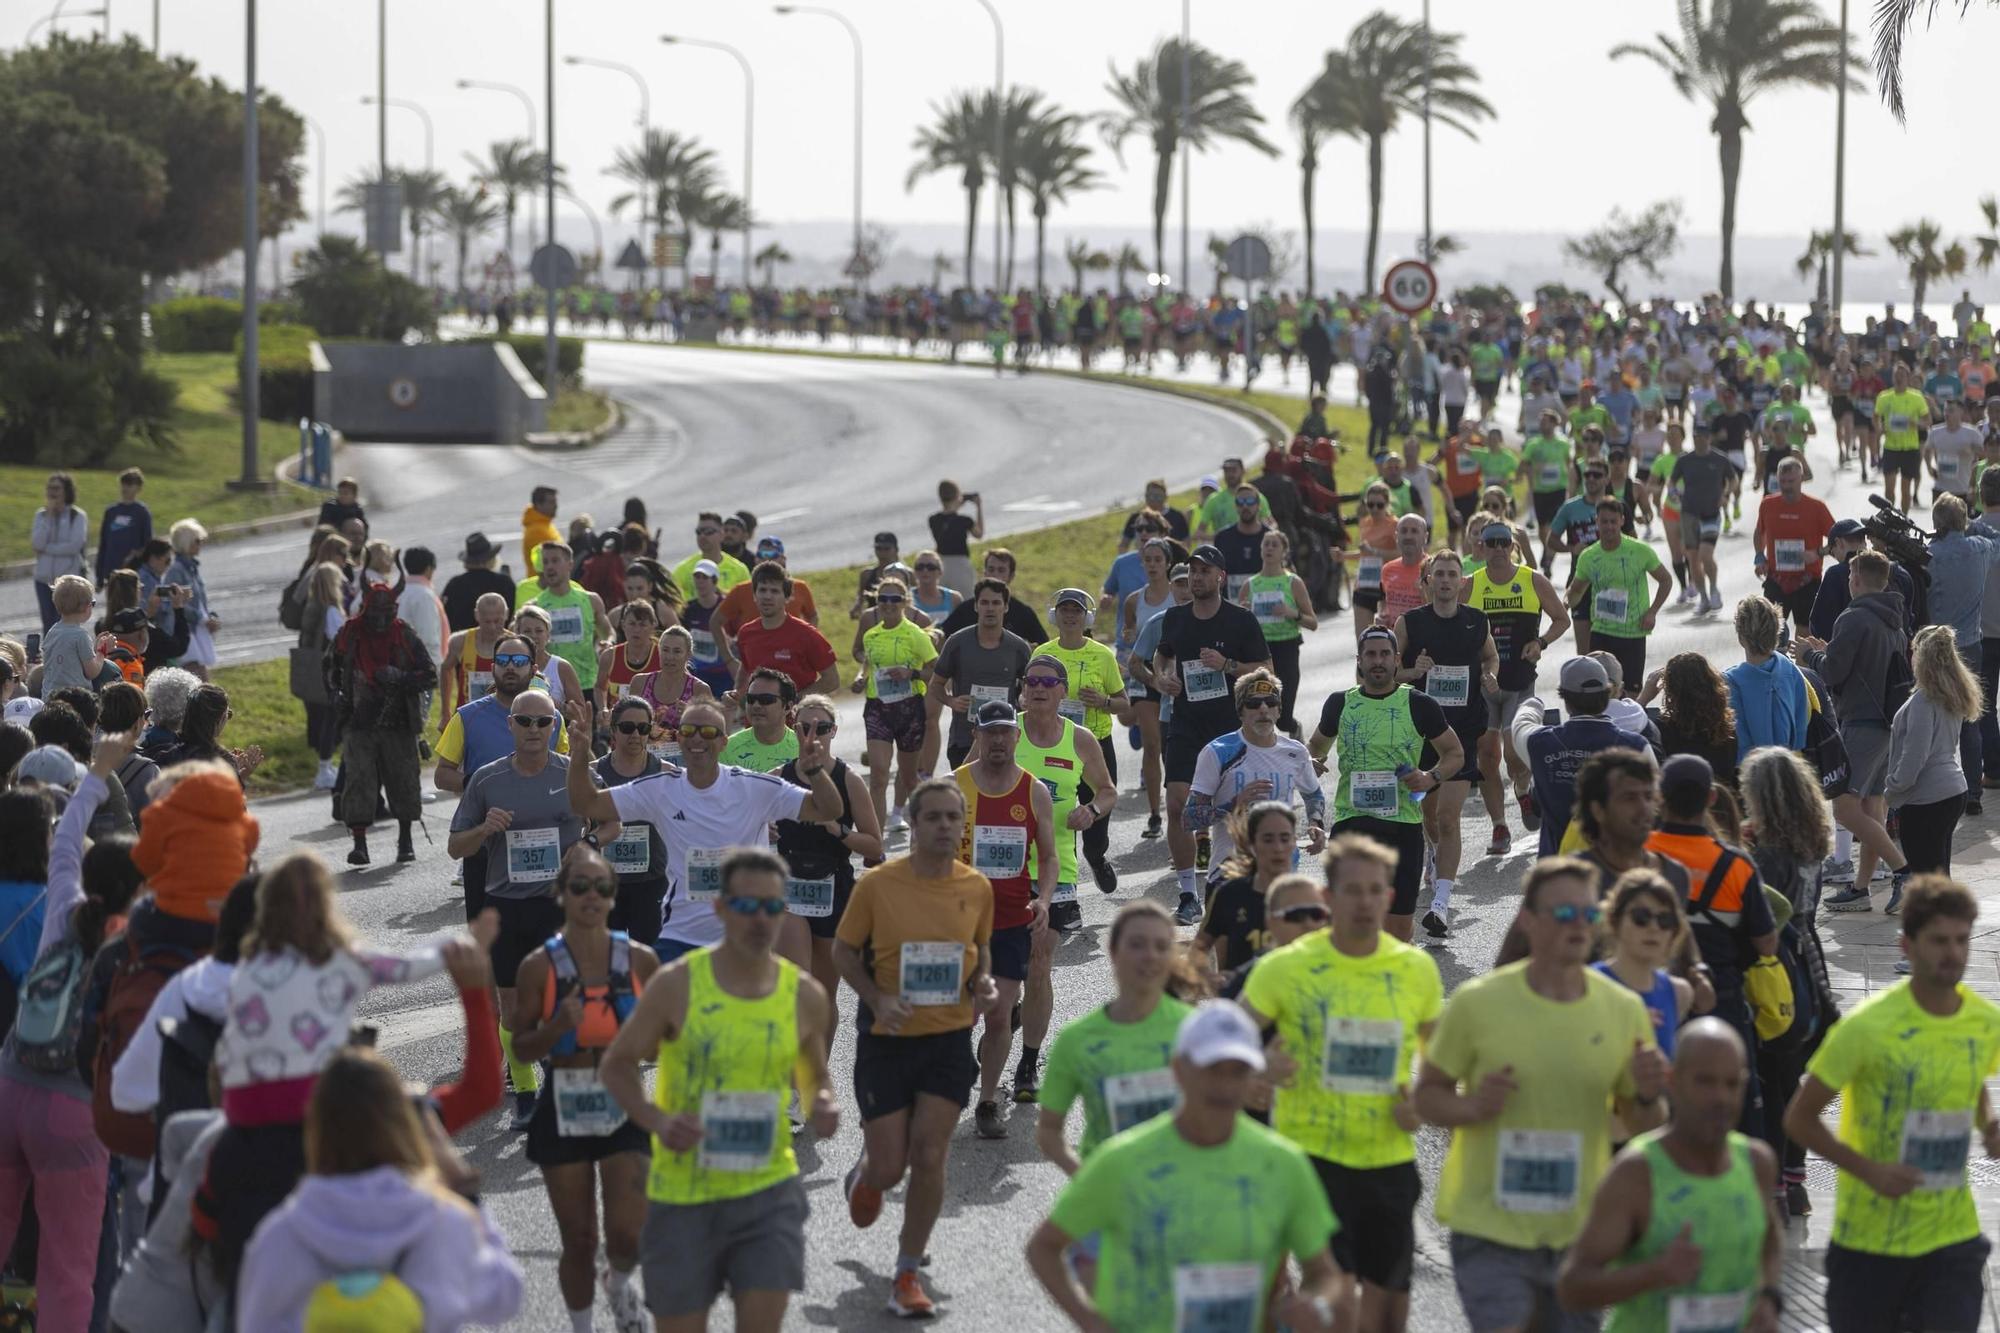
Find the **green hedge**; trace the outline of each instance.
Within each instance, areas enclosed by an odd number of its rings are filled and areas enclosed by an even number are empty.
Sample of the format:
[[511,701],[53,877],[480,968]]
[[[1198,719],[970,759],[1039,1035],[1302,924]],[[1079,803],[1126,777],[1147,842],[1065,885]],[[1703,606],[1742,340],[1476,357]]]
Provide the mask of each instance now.
[[193,296],[178,298],[153,306],[150,315],[155,350],[163,353],[224,352],[231,350],[240,334],[243,312],[240,302],[218,298]]
[[[544,377],[546,355],[544,334],[515,333],[507,336],[505,341],[512,345],[523,366],[549,389]],[[575,384],[580,380],[583,365],[584,345],[582,339],[571,337],[558,337],[558,376],[563,383]],[[498,336],[488,335],[466,340],[489,343],[502,341]]]
[[[299,418],[313,416],[313,375],[309,345],[319,337],[315,330],[303,325],[278,323],[261,325],[259,333],[259,416],[263,419],[286,424],[296,424]],[[240,372],[243,352],[240,333],[233,346]]]

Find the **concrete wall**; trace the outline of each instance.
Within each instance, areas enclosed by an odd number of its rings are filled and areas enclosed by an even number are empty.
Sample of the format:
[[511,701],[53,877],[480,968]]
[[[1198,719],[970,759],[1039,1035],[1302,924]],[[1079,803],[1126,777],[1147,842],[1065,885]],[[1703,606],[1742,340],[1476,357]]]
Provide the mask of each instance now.
[[354,440],[522,443],[528,433],[546,430],[548,396],[507,344],[454,343],[409,345],[381,343],[314,343],[314,415]]

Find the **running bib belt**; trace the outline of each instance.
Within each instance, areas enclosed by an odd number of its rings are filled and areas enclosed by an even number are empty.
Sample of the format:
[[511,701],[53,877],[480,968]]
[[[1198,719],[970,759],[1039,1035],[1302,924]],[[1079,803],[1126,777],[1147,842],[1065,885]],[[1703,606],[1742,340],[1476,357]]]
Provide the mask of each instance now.
[[559,1137],[603,1137],[621,1128],[628,1118],[602,1084],[595,1069],[571,1068],[553,1068],[552,1091],[554,1095]]
[[1571,1211],[1576,1203],[1581,1162],[1582,1134],[1572,1131],[1501,1130],[1499,1136],[1495,1189],[1496,1200],[1502,1209],[1515,1212],[1564,1213]]
[[955,942],[906,941],[902,944],[900,954],[899,994],[914,1007],[956,1005],[963,990],[963,946]]
[[516,884],[532,884],[549,882],[556,878],[560,861],[560,829],[510,829],[505,832],[508,882]]

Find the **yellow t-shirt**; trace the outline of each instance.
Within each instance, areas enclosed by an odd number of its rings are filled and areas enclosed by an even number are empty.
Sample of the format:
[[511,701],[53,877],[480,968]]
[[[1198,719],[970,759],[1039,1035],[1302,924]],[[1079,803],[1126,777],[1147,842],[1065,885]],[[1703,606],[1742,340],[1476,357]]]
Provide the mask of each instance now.
[[1096,640],[1086,639],[1077,649],[1065,649],[1054,639],[1034,648],[1034,654],[1054,657],[1064,664],[1068,676],[1067,699],[1058,706],[1062,715],[1088,730],[1094,738],[1101,740],[1112,735],[1113,717],[1109,709],[1085,707],[1077,698],[1079,689],[1092,688],[1110,696],[1124,691],[1124,679],[1113,648]]
[[[750,581],[750,571],[741,560],[724,552],[715,561],[718,568],[717,587],[724,594],[736,585]],[[673,568],[674,579],[685,596],[694,598],[695,586],[692,581],[695,565],[706,558],[698,551],[683,560]]]
[[1914,451],[1920,448],[1919,423],[1929,412],[1928,400],[1915,389],[1899,391],[1891,389],[1880,393],[1876,398],[1875,420],[1883,432],[1882,448],[1891,451]]
[[1976,1110],[1983,1081],[2000,1071],[2000,1008],[1961,984],[1958,1013],[1942,1019],[1920,1008],[1905,982],[1869,998],[1834,1024],[1806,1071],[1841,1094],[1840,1140],[1874,1161],[1907,1161],[1934,1173],[1925,1185],[1897,1199],[1887,1199],[1844,1170],[1838,1174],[1832,1240],[1846,1248],[1888,1256],[1914,1256],[1976,1237],[1981,1229],[1965,1174],[1966,1158],[1979,1141]]
[[1635,1092],[1629,1065],[1636,1046],[1656,1046],[1649,1017],[1640,997],[1599,972],[1585,970],[1587,993],[1574,1003],[1550,1001],[1528,988],[1525,960],[1463,984],[1452,996],[1426,1049],[1425,1059],[1471,1090],[1488,1074],[1510,1066],[1517,1085],[1498,1117],[1455,1130],[1435,1202],[1438,1221],[1451,1229],[1517,1248],[1566,1248],[1582,1230],[1594,1191],[1608,1164],[1612,1099]]
[[[871,700],[887,697],[890,701],[923,696],[926,687],[919,677],[920,670],[938,657],[937,647],[927,632],[905,617],[894,628],[879,623],[863,633],[863,654],[866,697]],[[899,682],[883,676],[881,672],[894,667],[909,668],[910,678]]]
[[1373,955],[1352,958],[1334,947],[1330,931],[1316,931],[1259,959],[1251,970],[1241,998],[1273,1024],[1298,1070],[1290,1084],[1277,1090],[1271,1125],[1313,1156],[1358,1170],[1390,1166],[1414,1160],[1414,1137],[1396,1124],[1392,1114],[1399,1088],[1410,1085],[1422,1027],[1437,1021],[1444,1002],[1438,967],[1426,952],[1383,934]]
[[[916,875],[907,856],[894,858],[863,874],[855,883],[848,906],[837,928],[836,937],[853,949],[870,951],[875,983],[885,994],[910,997],[914,1009],[895,1036],[914,1037],[971,1028],[974,1015],[969,991],[980,947],[991,943],[994,892],[986,876],[955,860],[946,876],[930,880]],[[873,1032],[872,1018],[860,1030]]]

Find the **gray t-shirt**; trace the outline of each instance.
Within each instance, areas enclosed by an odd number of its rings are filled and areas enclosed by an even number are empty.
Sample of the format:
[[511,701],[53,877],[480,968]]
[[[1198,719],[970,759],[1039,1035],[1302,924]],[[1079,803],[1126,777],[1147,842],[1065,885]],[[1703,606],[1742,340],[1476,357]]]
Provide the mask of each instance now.
[[95,640],[89,625],[57,621],[44,635],[42,650],[43,660],[42,697],[48,698],[57,690],[70,687],[92,688],[92,680],[85,670],[88,659],[94,654]]
[[969,714],[989,698],[1003,698],[1012,703],[1017,702],[1019,681],[1034,651],[1023,638],[1003,628],[998,648],[988,649],[979,642],[977,626],[956,631],[946,639],[934,667],[935,677],[950,680],[950,695],[974,695],[966,713],[951,712],[951,747],[969,746],[972,737]]
[[1936,489],[1965,495],[1971,492],[1975,455],[1983,443],[1981,432],[1975,427],[1966,424],[1955,428],[1939,424],[1930,430],[1927,441],[1933,452],[1936,468]]
[[583,835],[582,821],[571,809],[566,787],[568,759],[551,753],[543,770],[529,776],[516,771],[512,754],[479,767],[467,783],[449,828],[455,833],[478,827],[494,807],[508,811],[513,820],[507,831],[486,838],[487,865],[486,894],[490,897],[521,899],[549,896],[563,856]]
[[1722,453],[1712,450],[1706,454],[1691,450],[1675,460],[1672,482],[1680,494],[1679,507],[1683,512],[1702,519],[1719,514],[1723,493],[1728,483],[1736,474],[1734,466]]

